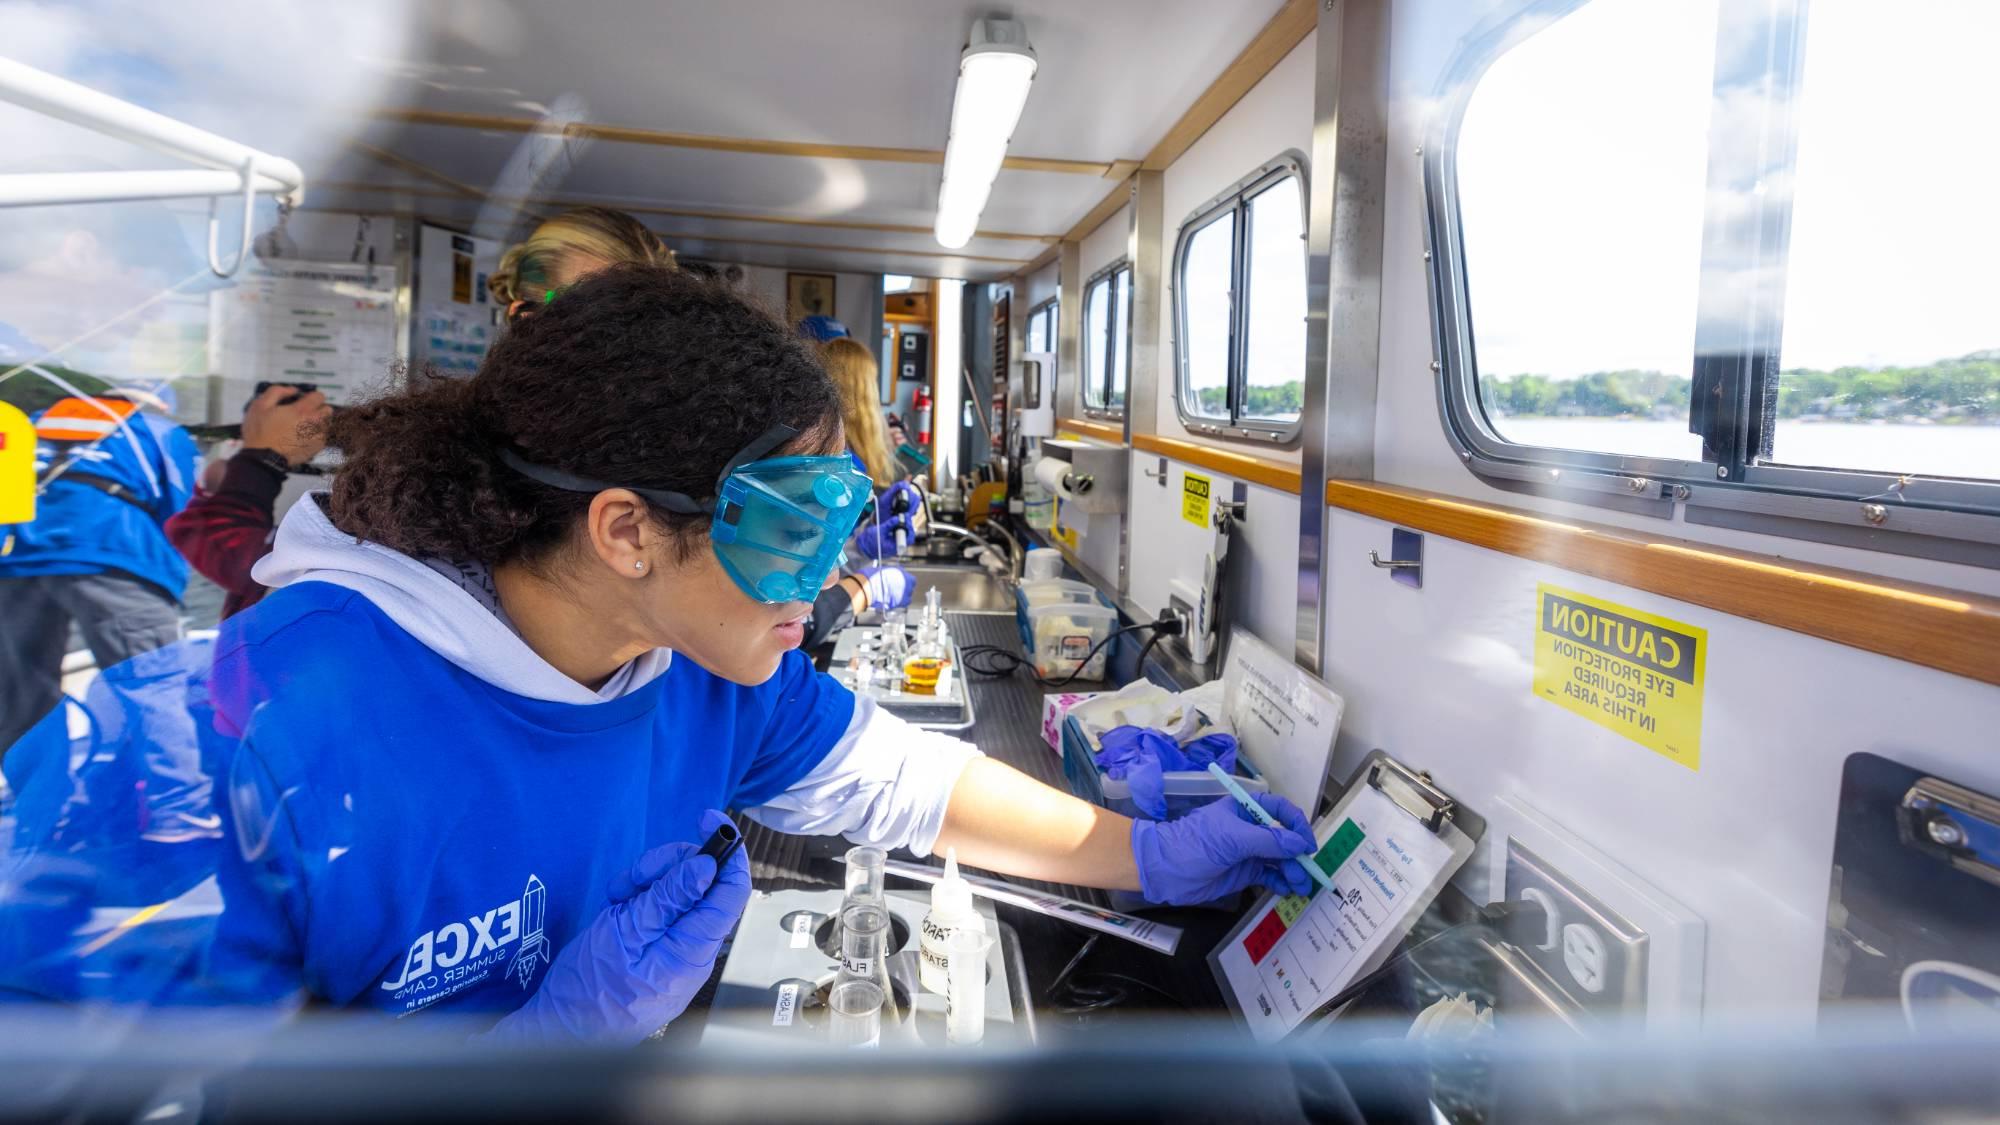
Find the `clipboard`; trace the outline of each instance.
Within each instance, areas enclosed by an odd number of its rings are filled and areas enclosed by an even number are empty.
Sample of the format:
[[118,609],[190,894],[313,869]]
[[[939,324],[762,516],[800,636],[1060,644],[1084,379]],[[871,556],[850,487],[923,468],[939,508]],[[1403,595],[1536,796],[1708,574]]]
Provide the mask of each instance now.
[[1276,1042],[1307,1021],[1323,1002],[1384,962],[1470,855],[1476,842],[1459,824],[1458,803],[1421,774],[1377,749],[1367,756],[1332,810],[1315,822],[1316,860],[1341,892],[1339,899],[1320,888],[1309,898],[1264,892],[1209,956],[1210,968],[1226,1001],[1259,1042]]

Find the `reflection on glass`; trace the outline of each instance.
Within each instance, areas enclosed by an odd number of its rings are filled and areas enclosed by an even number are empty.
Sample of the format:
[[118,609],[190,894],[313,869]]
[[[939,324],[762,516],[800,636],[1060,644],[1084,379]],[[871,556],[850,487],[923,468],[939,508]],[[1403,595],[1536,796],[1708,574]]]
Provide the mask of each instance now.
[[1130,356],[1131,272],[1129,267],[1118,271],[1113,277],[1113,333],[1110,358],[1110,385],[1107,398],[1108,406],[1121,409],[1125,404]]
[[[1806,22],[1805,63],[1796,109],[1799,130],[1773,459],[1795,465],[1968,477],[2000,478],[2000,272],[2000,215],[1984,204],[1968,205],[1963,185],[2000,183],[2000,148],[1981,140],[2000,108],[2000,94],[1987,75],[1991,45],[2000,34],[2000,7],[1933,0],[1911,0],[1889,7],[1849,4],[1814,5]],[[1944,152],[1950,154],[1950,174],[1934,177],[1893,173],[1934,166]]]
[[1105,383],[1112,279],[1108,276],[1089,285],[1085,297],[1083,347],[1083,374],[1082,385],[1084,404],[1089,407],[1102,407],[1106,405]]
[[1246,332],[1244,388],[1239,416],[1289,422],[1297,419],[1302,409],[1305,358],[1306,270],[1302,204],[1299,179],[1288,176],[1248,200],[1248,258],[1245,301]]
[[1189,413],[1226,420],[1229,416],[1228,391],[1232,285],[1231,280],[1235,218],[1233,210],[1218,215],[1190,236],[1180,270],[1180,283],[1184,317],[1182,346],[1185,406]]
[[1696,329],[1717,12],[1715,0],[1593,0],[1502,55],[1481,78],[1465,113],[1456,157],[1481,405],[1500,436],[1513,442],[1621,454],[1700,459],[1700,441],[1687,429],[1690,368]]

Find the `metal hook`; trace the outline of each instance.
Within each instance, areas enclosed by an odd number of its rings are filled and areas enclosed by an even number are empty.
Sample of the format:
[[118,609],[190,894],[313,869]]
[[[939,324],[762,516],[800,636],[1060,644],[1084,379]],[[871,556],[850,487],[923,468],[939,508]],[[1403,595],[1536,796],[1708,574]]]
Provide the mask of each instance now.
[[1372,565],[1378,568],[1396,570],[1421,568],[1421,562],[1413,560],[1387,560],[1380,558],[1378,552],[1371,550],[1368,555]]
[[242,234],[236,258],[226,270],[219,262],[217,196],[210,197],[208,232],[208,266],[216,276],[226,279],[231,277],[240,269],[251,250],[253,239],[253,224],[257,179],[257,158],[254,154],[246,158],[242,167],[243,203]]

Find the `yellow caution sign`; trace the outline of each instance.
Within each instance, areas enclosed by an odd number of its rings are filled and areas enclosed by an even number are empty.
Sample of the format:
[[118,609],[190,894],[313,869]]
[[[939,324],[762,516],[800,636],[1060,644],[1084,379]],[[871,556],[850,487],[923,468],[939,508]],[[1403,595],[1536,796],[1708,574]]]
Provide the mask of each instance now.
[[33,426],[26,414],[11,404],[0,402],[0,524],[29,522],[35,517],[36,497],[35,453],[37,441]]
[[1212,487],[1210,478],[1186,471],[1183,480],[1183,518],[1205,529],[1210,526],[1210,511]]
[[1706,648],[1706,630],[1545,584],[1539,584],[1533,679],[1533,693],[1620,734],[1689,769],[1699,769]]

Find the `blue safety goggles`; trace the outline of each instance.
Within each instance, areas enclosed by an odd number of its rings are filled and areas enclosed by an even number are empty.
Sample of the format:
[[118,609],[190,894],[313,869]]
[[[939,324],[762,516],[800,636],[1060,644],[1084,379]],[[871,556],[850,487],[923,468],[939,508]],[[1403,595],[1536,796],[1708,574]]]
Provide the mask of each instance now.
[[678,492],[591,480],[530,462],[505,446],[498,455],[511,469],[543,484],[569,491],[593,493],[623,487],[652,503],[684,515],[711,515],[710,537],[718,559],[733,581],[752,599],[770,604],[813,601],[830,573],[844,562],[844,545],[871,498],[872,481],[846,455],[763,458],[798,434],[792,427],[780,425],[772,427],[729,461],[718,480],[714,498],[703,501]]

